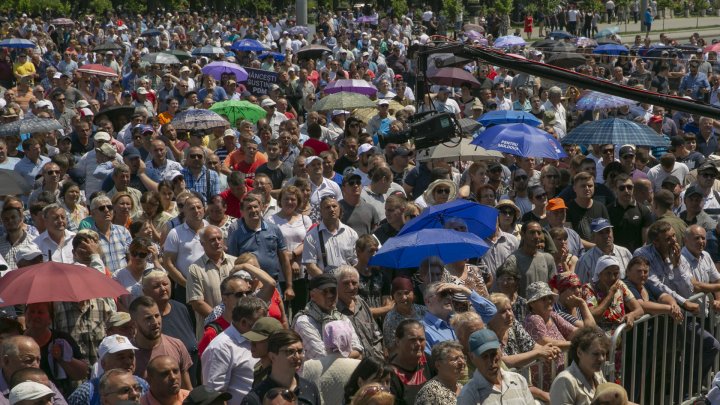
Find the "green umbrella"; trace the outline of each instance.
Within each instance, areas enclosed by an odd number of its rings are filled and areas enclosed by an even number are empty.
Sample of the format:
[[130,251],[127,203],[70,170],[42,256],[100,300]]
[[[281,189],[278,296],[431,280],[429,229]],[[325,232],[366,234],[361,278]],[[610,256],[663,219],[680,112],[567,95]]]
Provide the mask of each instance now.
[[266,112],[262,107],[247,101],[231,100],[215,103],[209,109],[219,114],[226,116],[233,127],[238,119],[246,119],[254,124],[262,118],[266,117]]
[[316,103],[312,108],[313,111],[347,110],[350,110],[358,108],[375,107],[377,103],[366,96],[357,93],[345,92],[340,92],[325,96]]

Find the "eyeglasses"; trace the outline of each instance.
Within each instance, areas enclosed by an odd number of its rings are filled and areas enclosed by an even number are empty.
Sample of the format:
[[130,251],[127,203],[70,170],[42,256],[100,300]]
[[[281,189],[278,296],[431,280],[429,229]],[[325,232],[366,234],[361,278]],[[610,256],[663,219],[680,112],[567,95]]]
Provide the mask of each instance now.
[[191,154],[187,156],[191,159],[202,159],[205,157],[201,154]]
[[448,188],[435,188],[433,192],[437,194],[450,194],[450,189]]
[[614,153],[614,149],[605,149],[601,151],[603,152],[601,153],[606,154],[610,154]]
[[305,355],[305,350],[301,348],[302,349],[281,349],[280,352],[282,352],[288,356],[286,357],[292,357],[296,355],[300,357],[304,357]]
[[361,184],[361,180],[357,180],[358,179],[354,180],[350,180],[345,184],[348,186],[354,187],[355,186],[360,186]]
[[252,293],[249,291],[240,291],[242,292],[237,292],[223,293],[224,296],[235,296],[235,298],[242,298],[250,295]]
[[631,191],[635,188],[634,187],[633,185],[620,185],[619,187],[618,185],[618,190],[621,191]]
[[131,251],[131,256],[141,259],[146,259],[149,253],[147,252],[138,252],[132,253]]
[[52,170],[44,172],[48,175],[56,175],[60,173],[60,171],[58,170]]
[[622,156],[622,159],[634,159],[635,157],[635,155],[633,154],[626,154]]
[[280,387],[276,387],[268,391],[265,396],[265,399],[273,400],[279,395],[285,400],[294,404],[297,399],[296,395],[292,391]]
[[515,211],[511,209],[502,209],[498,211],[503,215],[509,216],[513,216],[515,213]]
[[534,196],[535,199],[543,199],[547,198],[547,194],[545,193],[541,194],[539,194]]
[[113,206],[111,205],[102,205],[104,206],[100,206],[96,207],[97,210],[102,211],[111,211],[113,210]]

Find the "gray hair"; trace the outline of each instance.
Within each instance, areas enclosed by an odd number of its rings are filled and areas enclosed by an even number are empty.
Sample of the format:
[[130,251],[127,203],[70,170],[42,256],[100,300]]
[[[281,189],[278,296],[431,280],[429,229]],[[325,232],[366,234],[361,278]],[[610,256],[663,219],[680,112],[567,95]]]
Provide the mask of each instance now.
[[150,282],[156,279],[163,278],[169,278],[167,272],[164,270],[155,268],[151,270],[147,273],[143,275],[142,280],[142,284],[143,290],[149,287]]
[[108,205],[112,205],[112,202],[110,198],[105,195],[101,195],[96,197],[91,201],[90,207],[90,211],[95,209],[99,206],[104,204]]
[[437,365],[437,363],[445,359],[449,356],[450,352],[454,350],[462,353],[462,345],[458,342],[453,340],[451,341],[443,341],[433,346],[431,352],[431,363]]
[[126,173],[130,173],[131,171],[129,166],[125,164],[119,164],[113,169],[112,176],[115,176]]
[[548,94],[551,95],[556,95],[562,96],[562,91],[560,87],[554,86],[548,89]]
[[46,218],[51,213],[49,212],[53,212],[57,210],[62,210],[64,214],[65,210],[65,209],[58,204],[54,203],[56,204],[50,204],[44,207],[42,211],[43,217]]
[[359,274],[357,270],[352,266],[345,264],[347,265],[342,265],[337,268],[334,273],[335,276],[338,282],[345,279],[346,278],[353,275],[359,278]]
[[213,225],[206,225],[200,232],[200,238],[202,241],[206,241],[207,239],[208,232],[212,230],[216,230],[222,234],[222,230],[218,227]]
[[107,394],[108,389],[110,384],[109,380],[114,377],[117,376],[132,375],[130,372],[124,369],[112,369],[104,372],[99,382],[99,386],[100,394],[103,395]]

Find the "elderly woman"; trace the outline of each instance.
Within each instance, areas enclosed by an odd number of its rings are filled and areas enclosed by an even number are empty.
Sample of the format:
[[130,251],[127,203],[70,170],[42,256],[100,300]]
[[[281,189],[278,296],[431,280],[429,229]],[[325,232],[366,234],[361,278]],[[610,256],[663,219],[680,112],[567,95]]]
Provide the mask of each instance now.
[[521,212],[518,206],[511,200],[505,199],[499,201],[495,207],[499,210],[498,225],[502,231],[518,237],[520,232],[520,226],[519,221],[521,217]]
[[[525,328],[530,335],[538,344],[545,345],[549,344],[564,350],[570,347],[569,338],[577,328],[564,319],[552,309],[558,295],[551,290],[547,283],[540,281],[529,284],[527,291],[527,303],[530,311],[524,321]],[[541,380],[536,377],[532,380],[540,383],[540,387],[544,390],[548,390],[552,379],[551,374],[552,369],[560,371],[564,366],[564,356],[563,352],[553,361],[544,361],[543,376]],[[533,368],[533,375],[537,370]]]
[[550,403],[554,405],[590,405],[594,397],[598,385],[606,382],[602,372],[602,367],[608,358],[611,342],[605,333],[597,327],[583,327],[576,331],[571,342],[568,354],[571,365],[559,374],[553,382],[550,389]]
[[554,259],[558,273],[574,272],[576,265],[578,261],[578,257],[569,252],[568,235],[566,229],[559,227],[549,229],[549,235],[552,240],[555,247],[555,250],[551,253]]
[[389,311],[384,320],[383,325],[383,338],[385,348],[391,353],[395,346],[395,331],[400,323],[406,319],[411,319],[422,320],[427,310],[424,305],[415,304],[415,298],[413,281],[409,278],[400,276],[393,279],[391,291],[393,299],[395,303],[394,308]]
[[424,208],[445,203],[454,200],[457,196],[457,186],[453,181],[445,179],[439,179],[432,182],[424,193],[414,201],[421,207]]
[[457,404],[457,396],[459,395],[462,385],[457,381],[464,376],[465,371],[466,361],[461,344],[455,341],[445,341],[437,344],[432,348],[430,363],[434,366],[436,373],[435,377],[430,380],[421,388],[416,397],[415,405],[439,405],[437,404],[450,405]]
[[591,326],[596,326],[594,318],[591,313],[587,304],[581,297],[581,288],[582,284],[576,274],[572,273],[560,273],[554,275],[549,282],[549,286],[558,292],[558,298],[553,306],[554,312],[576,327]]
[[478,187],[474,193],[471,197],[467,198],[472,201],[475,201],[481,204],[493,207],[495,207],[497,203],[497,191],[489,184],[484,184]]
[[604,255],[599,258],[595,267],[591,283],[584,285],[581,291],[581,295],[588,305],[591,313],[599,327],[608,332],[612,331],[620,324],[624,322],[631,328],[634,321],[643,315],[643,309],[627,287],[620,279],[620,264],[614,256]]
[[323,328],[323,341],[327,354],[321,358],[305,361],[301,376],[317,385],[323,402],[327,404],[334,403],[344,395],[344,389],[353,373],[359,364],[361,360],[349,358],[352,348],[352,325],[344,321],[332,321],[325,324]]

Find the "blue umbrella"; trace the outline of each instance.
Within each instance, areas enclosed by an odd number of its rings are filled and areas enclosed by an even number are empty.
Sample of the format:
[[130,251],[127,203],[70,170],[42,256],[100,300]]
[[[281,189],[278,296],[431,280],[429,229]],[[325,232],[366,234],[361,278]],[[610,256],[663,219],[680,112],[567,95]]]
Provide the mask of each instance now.
[[542,121],[530,113],[522,111],[493,111],[486,113],[480,117],[477,121],[484,126],[487,127],[494,125],[512,123],[525,123],[534,126],[542,125]]
[[446,221],[451,218],[459,218],[465,221],[468,227],[468,232],[483,238],[489,237],[495,233],[498,211],[494,208],[463,199],[458,199],[447,203],[435,205],[427,208],[423,213],[406,224],[397,235],[402,235],[428,228],[444,228]]
[[528,157],[558,159],[567,156],[559,142],[554,137],[544,130],[522,123],[517,123],[513,124],[502,124],[491,127],[479,134],[471,143],[488,149],[523,157]]
[[11,38],[0,41],[0,47],[20,49],[36,48],[36,44],[29,40],[18,38]]
[[617,108],[621,106],[637,104],[635,101],[595,91],[590,91],[581,97],[576,104],[576,109],[583,111],[588,110],[604,109]]
[[561,140],[563,144],[589,145],[594,144],[604,144],[623,145],[628,144],[646,146],[669,146],[669,142],[663,136],[658,134],[649,127],[629,120],[617,118],[610,118],[602,120],[591,121],[581,125],[572,130],[566,137]]
[[627,54],[630,52],[626,46],[619,44],[604,44],[597,47],[593,50],[593,54],[605,54],[615,56],[622,54]]
[[548,38],[557,39],[568,39],[577,37],[565,31],[552,31],[554,32],[550,32],[547,36]]
[[253,39],[243,39],[236,41],[232,44],[231,49],[236,51],[240,51],[251,52],[249,51],[257,52],[261,52],[267,50],[265,46],[258,41]]
[[158,36],[162,35],[162,32],[160,30],[156,29],[148,29],[140,34],[140,36],[147,37]]
[[304,37],[308,37],[309,31],[308,27],[304,26],[293,26],[287,31],[292,35],[303,35]]
[[521,37],[510,35],[506,36],[502,36],[497,38],[494,42],[494,47],[501,48],[507,48],[515,46],[525,46],[526,43]]
[[262,60],[268,57],[272,57],[275,61],[279,62],[283,62],[286,58],[284,54],[276,52],[266,52],[264,53],[259,55],[258,58]]
[[481,257],[489,250],[489,246],[479,237],[471,233],[461,232],[448,229],[423,229],[418,231],[390,238],[370,260],[369,265],[391,268],[409,268],[418,267],[423,260],[430,256],[438,256],[446,263],[451,263],[475,257]]

